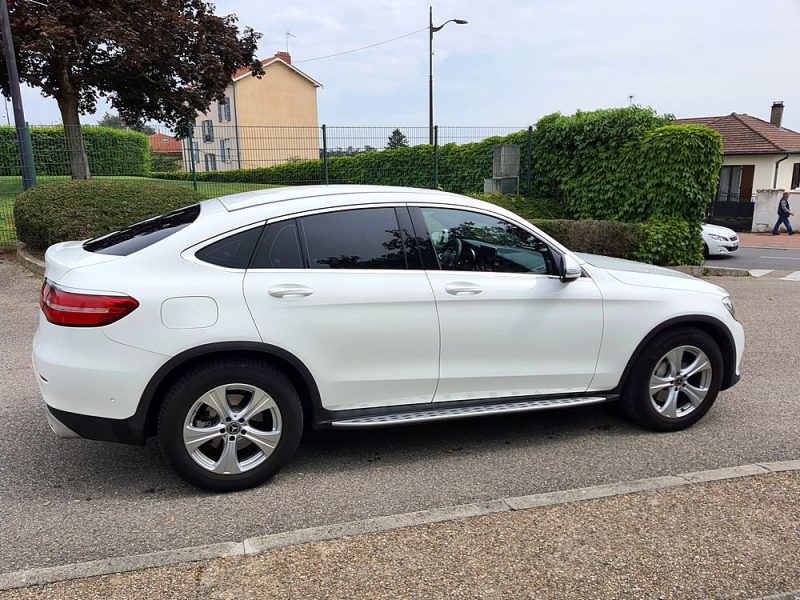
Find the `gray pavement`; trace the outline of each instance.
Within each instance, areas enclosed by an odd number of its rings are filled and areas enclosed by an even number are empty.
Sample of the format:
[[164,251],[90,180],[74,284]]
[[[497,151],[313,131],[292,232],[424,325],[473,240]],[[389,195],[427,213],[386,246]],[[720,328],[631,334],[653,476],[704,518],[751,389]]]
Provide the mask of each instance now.
[[207,560],[0,592],[2,600],[112,598],[118,599],[271,598],[393,598],[609,598],[704,598],[747,599],[771,595],[771,600],[788,600],[799,596],[785,591],[800,589],[800,537],[796,528],[800,517],[800,471],[762,475],[567,503],[510,512],[485,512],[481,515],[406,527],[400,518],[396,528],[272,549],[261,554]]
[[741,384],[721,395],[717,405],[697,426],[685,432],[657,435],[641,430],[602,407],[524,416],[482,419],[372,432],[315,432],[305,437],[294,461],[271,482],[255,490],[223,496],[200,492],[184,484],[165,467],[153,443],[143,448],[54,438],[44,420],[40,400],[29,365],[30,344],[38,313],[36,302],[40,279],[7,260],[0,262],[0,450],[0,510],[4,525],[0,530],[0,572],[186,547],[384,515],[743,464],[796,459],[800,454],[800,414],[797,410],[797,321],[800,305],[796,282],[742,278],[713,278],[732,293],[749,339]]
[[800,250],[792,249],[764,248],[741,248],[732,255],[709,257],[705,264],[709,266],[748,269],[759,269],[794,272],[800,270]]

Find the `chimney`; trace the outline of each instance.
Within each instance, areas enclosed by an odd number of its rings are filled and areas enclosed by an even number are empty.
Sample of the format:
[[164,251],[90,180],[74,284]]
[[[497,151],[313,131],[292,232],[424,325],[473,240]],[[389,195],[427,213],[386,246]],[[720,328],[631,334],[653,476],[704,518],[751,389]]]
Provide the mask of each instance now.
[[291,55],[287,52],[282,51],[278,51],[274,56],[282,60],[288,64],[291,64]]
[[774,101],[772,107],[771,112],[770,123],[774,126],[781,127],[782,120],[784,109],[784,105],[783,101]]

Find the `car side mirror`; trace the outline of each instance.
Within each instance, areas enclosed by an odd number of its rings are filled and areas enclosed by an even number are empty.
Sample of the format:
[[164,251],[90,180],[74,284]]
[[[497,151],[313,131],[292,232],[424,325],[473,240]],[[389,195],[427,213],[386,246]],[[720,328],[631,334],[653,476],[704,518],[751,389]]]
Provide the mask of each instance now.
[[562,282],[568,282],[579,278],[582,273],[582,269],[576,260],[569,255],[561,255],[561,259],[559,262],[559,277]]

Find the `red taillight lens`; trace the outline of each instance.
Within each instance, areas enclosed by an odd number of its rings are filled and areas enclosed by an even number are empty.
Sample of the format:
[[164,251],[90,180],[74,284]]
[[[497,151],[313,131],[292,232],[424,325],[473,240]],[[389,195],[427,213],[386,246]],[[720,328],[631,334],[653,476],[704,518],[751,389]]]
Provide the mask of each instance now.
[[49,322],[59,325],[78,327],[91,327],[108,325],[126,316],[139,306],[138,301],[128,296],[99,295],[68,292],[57,287],[46,280],[42,288],[40,298],[40,305],[45,316]]

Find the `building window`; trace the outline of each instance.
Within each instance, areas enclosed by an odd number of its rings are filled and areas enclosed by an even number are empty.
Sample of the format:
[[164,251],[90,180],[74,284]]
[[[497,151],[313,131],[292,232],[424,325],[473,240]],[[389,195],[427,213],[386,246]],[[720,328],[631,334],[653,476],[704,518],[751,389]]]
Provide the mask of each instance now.
[[200,158],[198,145],[195,142],[193,145],[193,156],[195,164],[199,163]]
[[796,189],[800,188],[800,163],[795,163],[793,166],[792,180],[791,185],[791,189]]
[[724,166],[721,172],[718,190],[716,198],[717,201],[750,202],[752,198],[752,193],[755,165],[738,165],[736,166]]
[[220,123],[225,122],[230,122],[231,120],[230,98],[227,96],[222,100],[218,101],[217,105],[218,113],[218,120]]
[[213,122],[210,120],[204,120],[202,123],[202,137],[204,142],[214,142],[214,137]]
[[221,162],[225,162],[227,159],[227,149],[228,151],[226,140],[222,139],[220,141],[220,158]]
[[206,153],[205,156],[205,171],[217,171],[216,160],[216,155],[212,153]]

